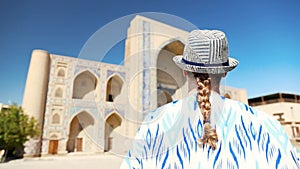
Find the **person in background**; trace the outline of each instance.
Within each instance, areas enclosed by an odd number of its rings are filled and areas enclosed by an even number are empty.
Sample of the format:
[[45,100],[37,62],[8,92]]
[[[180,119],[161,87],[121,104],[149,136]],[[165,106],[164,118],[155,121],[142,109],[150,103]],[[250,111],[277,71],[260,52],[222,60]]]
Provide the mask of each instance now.
[[226,76],[227,72],[232,70],[240,63],[235,59],[228,57],[228,43],[224,32],[217,30],[194,30],[189,35],[188,42],[185,46],[183,55],[173,57],[174,62],[181,68],[188,81],[189,96],[180,100],[172,102],[159,108],[148,114],[138,131],[133,144],[122,164],[120,168],[141,168],[145,169],[164,168],[206,168],[210,169],[215,168],[223,169],[246,168],[284,168],[295,169],[300,168],[298,152],[293,146],[279,122],[263,112],[258,111],[243,103],[226,98],[220,95],[219,87],[221,79]]

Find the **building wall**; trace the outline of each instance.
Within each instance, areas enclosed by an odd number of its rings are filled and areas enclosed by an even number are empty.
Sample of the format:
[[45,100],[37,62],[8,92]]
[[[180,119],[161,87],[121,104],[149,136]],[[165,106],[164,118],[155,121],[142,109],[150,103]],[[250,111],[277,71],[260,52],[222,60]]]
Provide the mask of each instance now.
[[[110,78],[115,75],[124,80],[124,84],[126,84],[126,77],[125,68],[121,66],[95,62],[57,55],[51,55],[51,67],[47,100],[44,125],[43,142],[43,153],[49,153],[49,140],[54,139],[58,139],[59,141],[59,153],[66,153],[66,149],[70,134],[72,130],[71,125],[72,120],[76,117],[78,118],[80,124],[84,124],[86,121],[84,117],[79,118],[78,114],[84,112],[92,117],[94,123],[87,128],[82,129],[85,131],[77,134],[86,135],[82,141],[86,140],[85,144],[83,144],[83,151],[93,151],[100,152],[104,151],[106,144],[104,132],[105,128],[105,119],[112,111],[123,117],[126,111],[123,105],[116,108],[112,102],[106,102],[106,93],[107,83]],[[53,124],[51,120],[55,114],[60,114],[62,121],[58,124]],[[63,93],[62,97],[55,97],[55,93],[58,88],[62,89]],[[64,70],[66,76],[58,76],[59,70]]]
[[276,102],[278,103],[267,104],[256,106],[252,106],[256,109],[265,112],[276,119],[279,119],[279,115],[275,115],[281,113],[282,113],[281,119],[282,117],[281,123],[287,134],[294,145],[300,150],[300,143],[299,145],[300,139],[300,130],[298,133],[296,129],[296,127],[300,128],[300,113],[299,115],[300,109],[300,103],[280,102]]

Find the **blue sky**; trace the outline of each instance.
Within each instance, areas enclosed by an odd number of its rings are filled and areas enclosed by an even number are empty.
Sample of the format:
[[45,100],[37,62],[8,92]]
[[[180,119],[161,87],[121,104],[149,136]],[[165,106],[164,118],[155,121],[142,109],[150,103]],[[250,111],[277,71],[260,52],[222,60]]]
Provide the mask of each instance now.
[[[26,1],[6,0],[0,2],[0,89],[0,103],[6,103],[15,102],[21,105],[31,53],[33,49],[43,49],[52,53],[77,57],[84,44],[98,29],[112,21],[121,17],[135,13],[144,12],[162,12],[178,16],[192,23],[202,29],[222,29],[228,36],[230,55],[240,61],[240,65],[233,71],[229,73],[226,79],[226,84],[230,86],[247,89],[248,97],[253,97],[278,92],[286,92],[300,94],[300,80],[299,76],[300,68],[300,31],[300,2],[296,0],[269,0],[259,1],[253,0],[249,1],[237,0],[211,0],[207,1],[199,0],[172,0],[153,0],[149,1],[139,0],[79,1],[61,1],[55,0],[49,1],[31,0]],[[123,59],[123,55],[113,55],[105,59],[106,62],[114,62]]]

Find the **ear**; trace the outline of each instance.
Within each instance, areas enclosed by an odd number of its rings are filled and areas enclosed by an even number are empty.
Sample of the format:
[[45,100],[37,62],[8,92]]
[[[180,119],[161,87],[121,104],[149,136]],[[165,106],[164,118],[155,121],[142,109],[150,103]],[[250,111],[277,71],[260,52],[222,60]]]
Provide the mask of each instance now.
[[186,77],[187,77],[188,74],[186,70],[183,70],[183,76]]

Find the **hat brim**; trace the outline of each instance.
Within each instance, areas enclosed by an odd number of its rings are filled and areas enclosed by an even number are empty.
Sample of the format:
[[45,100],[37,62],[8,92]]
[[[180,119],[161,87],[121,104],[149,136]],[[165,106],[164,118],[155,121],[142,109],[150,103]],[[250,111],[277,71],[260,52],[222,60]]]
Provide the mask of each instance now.
[[186,70],[187,71],[199,73],[217,74],[224,73],[228,72],[234,69],[239,63],[236,59],[229,57],[228,60],[229,65],[227,66],[201,66],[191,65],[186,63],[182,60],[183,56],[182,55],[178,55],[173,57],[173,61],[182,69]]

